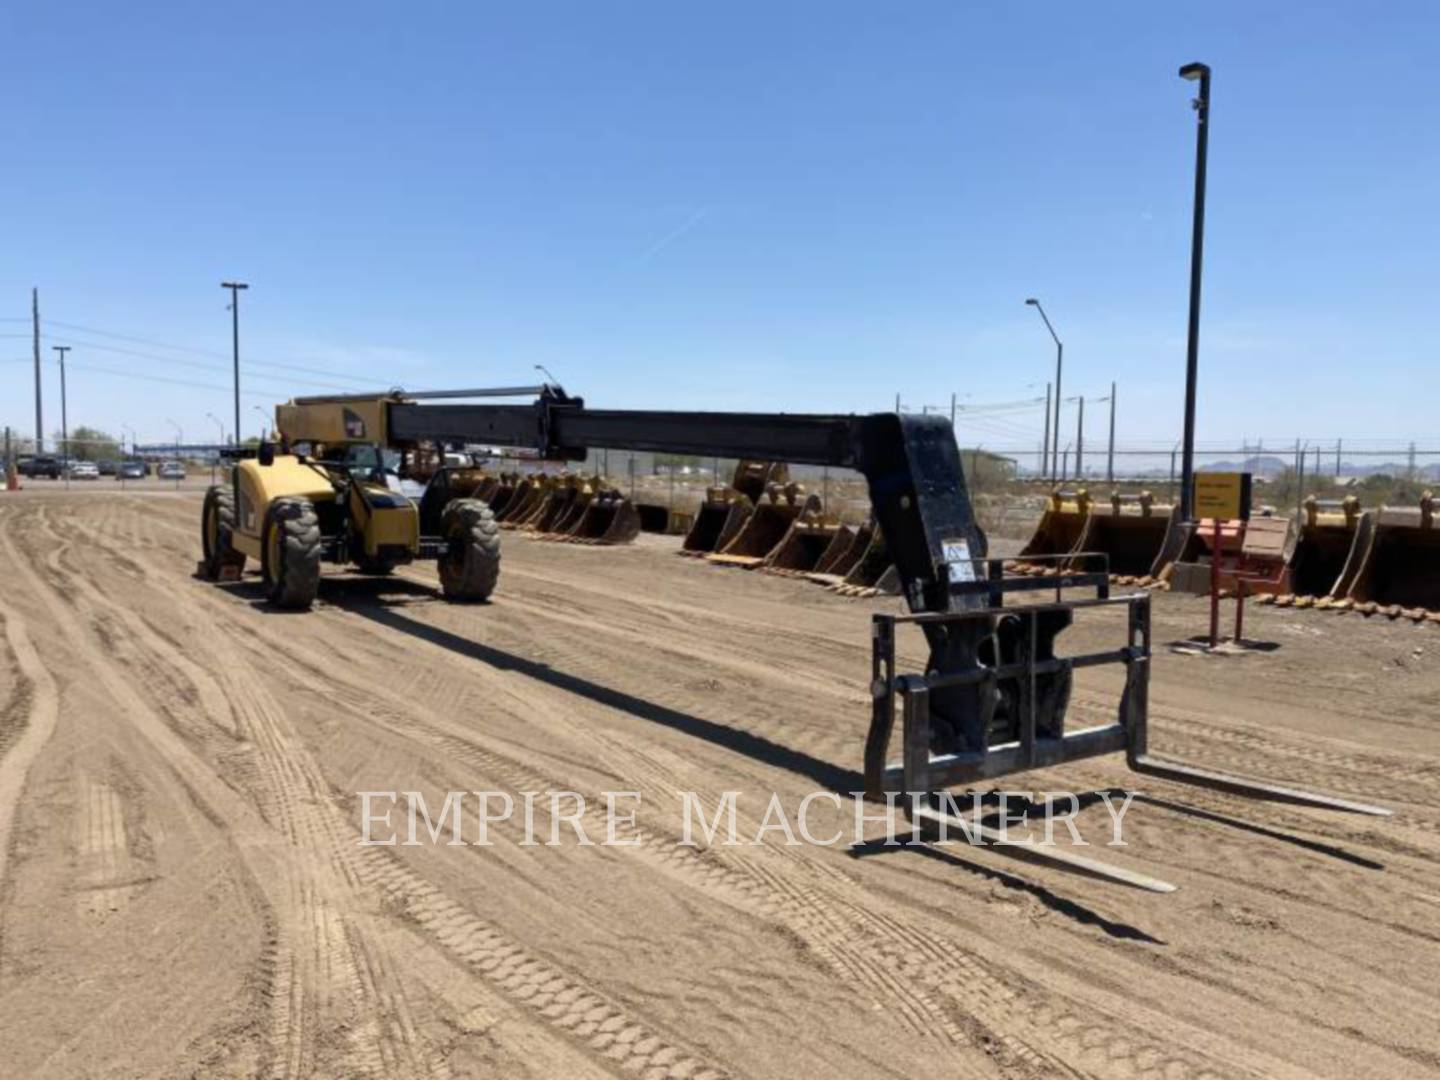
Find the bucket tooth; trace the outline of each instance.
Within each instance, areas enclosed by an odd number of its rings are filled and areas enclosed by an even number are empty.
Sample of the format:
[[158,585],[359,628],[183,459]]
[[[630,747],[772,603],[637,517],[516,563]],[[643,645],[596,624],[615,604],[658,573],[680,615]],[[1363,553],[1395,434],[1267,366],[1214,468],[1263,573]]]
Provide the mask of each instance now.
[[893,563],[878,526],[872,526],[869,531],[869,541],[864,551],[834,590],[842,595],[853,597],[875,595],[881,588],[898,590],[898,578],[893,573]]

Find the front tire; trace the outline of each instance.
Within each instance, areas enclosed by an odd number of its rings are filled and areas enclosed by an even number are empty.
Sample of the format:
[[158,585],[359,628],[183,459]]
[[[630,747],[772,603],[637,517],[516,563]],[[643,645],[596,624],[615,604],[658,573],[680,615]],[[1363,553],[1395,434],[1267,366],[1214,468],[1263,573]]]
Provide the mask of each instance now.
[[449,503],[442,514],[441,532],[448,549],[439,559],[438,570],[445,599],[454,602],[471,602],[487,600],[497,584],[500,566],[500,530],[488,505],[478,499],[456,499]]
[[216,485],[207,489],[202,509],[202,545],[205,578],[213,581],[221,578],[226,568],[233,567],[239,572],[244,571],[245,556],[233,547],[232,538],[236,522],[236,516],[233,493],[227,485]]
[[318,590],[322,541],[318,518],[313,505],[308,499],[287,497],[273,500],[266,512],[262,533],[262,567],[269,600],[278,607],[290,610],[305,610],[311,606]]

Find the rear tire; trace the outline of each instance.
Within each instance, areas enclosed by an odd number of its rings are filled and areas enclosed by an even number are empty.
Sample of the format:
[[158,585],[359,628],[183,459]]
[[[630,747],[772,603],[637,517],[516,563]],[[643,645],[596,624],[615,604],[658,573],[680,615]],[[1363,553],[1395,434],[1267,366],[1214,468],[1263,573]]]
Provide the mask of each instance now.
[[288,497],[273,500],[266,512],[262,535],[262,567],[269,599],[275,606],[291,610],[305,610],[311,606],[318,590],[320,571],[322,537],[314,506],[308,499]]
[[219,580],[225,567],[233,567],[242,572],[246,561],[244,554],[234,549],[232,538],[236,522],[233,492],[227,485],[215,485],[207,490],[202,509],[202,546],[205,577],[210,580]]
[[439,559],[438,567],[444,598],[453,602],[473,602],[487,600],[497,584],[500,567],[500,530],[486,502],[475,499],[456,499],[449,503],[442,514],[441,532],[448,549]]

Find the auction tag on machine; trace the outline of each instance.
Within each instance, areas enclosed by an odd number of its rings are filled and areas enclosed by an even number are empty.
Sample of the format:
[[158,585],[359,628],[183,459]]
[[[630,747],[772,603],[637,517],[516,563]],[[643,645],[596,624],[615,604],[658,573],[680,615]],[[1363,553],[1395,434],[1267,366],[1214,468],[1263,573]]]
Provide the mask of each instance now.
[[970,582],[977,580],[974,564],[973,564],[968,541],[964,539],[948,539],[942,541],[943,556],[948,568],[949,579],[951,583]]

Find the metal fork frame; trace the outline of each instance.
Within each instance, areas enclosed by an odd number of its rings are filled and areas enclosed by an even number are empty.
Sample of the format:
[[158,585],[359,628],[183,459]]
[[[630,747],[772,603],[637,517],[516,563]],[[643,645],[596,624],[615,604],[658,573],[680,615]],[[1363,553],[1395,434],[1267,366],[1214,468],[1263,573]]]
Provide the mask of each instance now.
[[[986,576],[955,588],[987,596],[988,606],[966,610],[902,615],[879,613],[872,617],[872,718],[865,751],[865,789],[870,797],[884,799],[885,793],[923,792],[1122,750],[1143,754],[1146,743],[1147,701],[1151,645],[1150,596],[1146,592],[1110,597],[1108,568],[1096,572],[1068,573],[1045,579],[1003,577],[1003,559],[985,559]],[[896,626],[992,622],[1002,617],[1022,620],[1031,646],[1020,661],[947,673],[897,674],[895,658]],[[1002,680],[1017,680],[1021,689],[1019,739],[967,753],[931,755],[930,692],[965,685],[996,685]],[[1126,666],[1126,684],[1115,722],[1048,737],[1037,732],[1035,680],[1040,676],[1118,662]],[[1115,608],[1127,608],[1127,642],[1120,648],[1037,661],[1034,657],[1039,615],[1049,612]],[[1018,607],[1003,606],[1004,594],[1055,588],[1055,601]],[[902,756],[897,764],[886,761],[899,698],[902,721]],[[1065,600],[1063,589],[1094,588],[1095,598]]]

